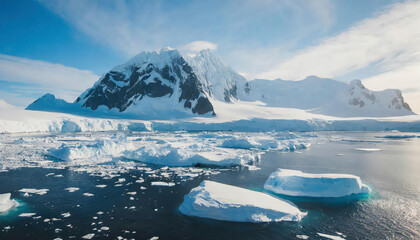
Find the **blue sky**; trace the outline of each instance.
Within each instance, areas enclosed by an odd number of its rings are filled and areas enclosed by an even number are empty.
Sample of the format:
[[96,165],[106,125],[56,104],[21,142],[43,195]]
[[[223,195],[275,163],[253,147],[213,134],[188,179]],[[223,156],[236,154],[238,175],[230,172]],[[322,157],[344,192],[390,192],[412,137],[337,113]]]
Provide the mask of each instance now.
[[420,104],[420,32],[419,1],[362,0],[358,1],[333,0],[278,0],[170,1],[52,1],[46,0],[36,1],[28,0],[10,1],[0,0],[0,98],[16,105],[25,106],[45,92],[51,92],[67,100],[74,100],[83,90],[92,85],[100,75],[143,50],[153,50],[168,46],[175,47],[186,53],[209,47],[229,65],[249,79],[257,78],[298,80],[310,75],[334,78],[346,82],[358,77],[369,87],[375,90],[390,88],[400,88],[410,105]]

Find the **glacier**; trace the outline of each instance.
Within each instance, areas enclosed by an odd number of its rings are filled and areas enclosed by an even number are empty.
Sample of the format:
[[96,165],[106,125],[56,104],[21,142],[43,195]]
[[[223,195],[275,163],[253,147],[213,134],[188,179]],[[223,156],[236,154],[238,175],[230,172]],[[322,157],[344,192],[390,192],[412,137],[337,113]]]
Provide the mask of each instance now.
[[264,188],[275,193],[292,196],[305,197],[342,197],[354,194],[370,193],[371,189],[367,185],[362,183],[360,177],[348,174],[315,174],[305,173],[296,170],[282,169],[278,169],[277,171],[272,173],[264,184]]
[[243,188],[211,181],[205,180],[197,187],[192,189],[184,198],[184,200],[179,209],[181,213],[186,215],[219,220],[241,222],[253,222],[255,223],[262,222],[299,221],[307,214],[300,211],[296,206],[289,202],[280,199],[265,193],[253,191]]

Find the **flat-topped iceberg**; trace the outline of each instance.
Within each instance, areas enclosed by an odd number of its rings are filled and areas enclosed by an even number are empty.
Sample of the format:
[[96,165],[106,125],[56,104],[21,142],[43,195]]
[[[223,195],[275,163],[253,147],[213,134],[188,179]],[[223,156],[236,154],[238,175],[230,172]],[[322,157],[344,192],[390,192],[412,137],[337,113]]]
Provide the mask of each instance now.
[[184,201],[179,208],[180,212],[186,215],[207,218],[219,220],[241,222],[262,222],[299,221],[307,214],[300,211],[296,206],[291,203],[265,193],[250,190],[216,182],[205,180],[197,187],[191,190],[191,192],[184,197]]
[[3,193],[5,194],[0,194],[0,213],[1,213],[5,212],[9,210],[17,205],[17,202],[14,200],[10,199],[11,195],[10,193]]
[[307,197],[341,197],[353,194],[370,193],[371,189],[361,181],[360,177],[348,174],[315,174],[305,173],[296,170],[278,169],[277,171],[272,173],[265,183],[264,188],[267,190],[280,194],[292,196]]

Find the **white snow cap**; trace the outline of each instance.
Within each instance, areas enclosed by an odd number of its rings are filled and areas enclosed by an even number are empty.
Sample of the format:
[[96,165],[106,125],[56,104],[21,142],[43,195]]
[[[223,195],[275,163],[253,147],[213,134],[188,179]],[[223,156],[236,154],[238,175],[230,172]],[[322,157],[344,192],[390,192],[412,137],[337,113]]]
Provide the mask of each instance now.
[[184,197],[184,201],[179,208],[180,212],[186,215],[220,220],[240,222],[260,222],[299,221],[307,214],[300,211],[296,206],[289,202],[280,199],[265,193],[253,191],[238,187],[211,181],[205,180],[197,187],[191,190],[191,192]]
[[305,173],[296,170],[278,169],[277,171],[272,173],[265,183],[264,188],[279,194],[304,197],[341,197],[353,194],[370,193],[371,189],[361,181],[360,177],[348,174],[315,174]]
[[140,66],[146,63],[152,63],[156,65],[161,68],[165,66],[165,64],[169,62],[173,59],[176,58],[180,58],[181,56],[180,52],[176,49],[170,48],[171,47],[167,47],[156,51],[144,51],[138,54],[123,64],[117,66],[112,69],[111,71],[118,71],[122,72],[128,67],[136,66]]

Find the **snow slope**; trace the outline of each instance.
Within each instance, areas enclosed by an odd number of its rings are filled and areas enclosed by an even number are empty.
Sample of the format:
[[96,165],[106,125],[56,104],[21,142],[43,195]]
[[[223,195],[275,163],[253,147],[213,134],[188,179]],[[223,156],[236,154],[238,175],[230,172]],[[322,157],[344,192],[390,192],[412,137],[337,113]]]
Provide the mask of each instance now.
[[311,76],[299,81],[287,81],[279,79],[270,81],[258,79],[249,82],[250,92],[240,100],[249,101],[260,101],[271,107],[295,108],[305,110],[308,112],[323,115],[341,117],[378,117],[397,116],[414,115],[407,103],[405,103],[400,90],[392,89],[377,92],[366,89],[360,80],[354,80],[348,84],[331,79],[323,78],[319,78],[315,76]]
[[279,169],[277,171],[271,174],[264,185],[264,188],[279,194],[303,197],[341,197],[353,194],[370,193],[371,189],[361,181],[360,177],[347,174],[310,174],[295,170]]
[[192,67],[195,73],[202,83],[206,92],[208,92],[209,96],[219,101],[226,102],[231,102],[237,100],[239,97],[244,96],[247,83],[246,79],[224,63],[209,50],[202,50],[193,57],[186,58],[189,63]]
[[191,192],[184,197],[184,201],[179,208],[180,212],[186,215],[227,221],[244,222],[269,222],[292,221],[299,221],[307,214],[302,212],[293,204],[267,194],[225,184],[205,180],[197,187],[191,190]]

